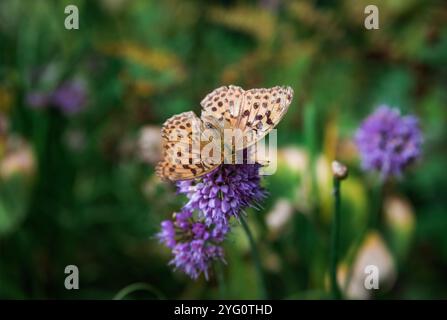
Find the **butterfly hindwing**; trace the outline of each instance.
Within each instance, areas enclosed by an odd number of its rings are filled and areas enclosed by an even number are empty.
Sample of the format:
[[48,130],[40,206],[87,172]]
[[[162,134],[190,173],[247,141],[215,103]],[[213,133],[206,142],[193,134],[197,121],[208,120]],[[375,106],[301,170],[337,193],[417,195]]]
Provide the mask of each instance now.
[[164,179],[175,180],[185,180],[194,178],[210,172],[217,165],[211,165],[207,162],[203,162],[200,156],[201,144],[202,121],[192,112],[185,112],[169,118],[163,125],[162,135],[163,160],[159,162],[156,168],[157,175]]

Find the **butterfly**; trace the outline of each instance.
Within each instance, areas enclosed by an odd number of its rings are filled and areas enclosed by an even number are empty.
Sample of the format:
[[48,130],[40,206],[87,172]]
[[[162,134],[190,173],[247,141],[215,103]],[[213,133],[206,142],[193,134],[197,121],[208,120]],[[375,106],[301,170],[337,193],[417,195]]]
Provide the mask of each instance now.
[[[191,111],[175,115],[168,119],[163,125],[161,134],[162,140],[163,160],[156,165],[156,174],[163,179],[172,181],[193,179],[208,173],[218,167],[224,161],[224,150],[231,150],[230,155],[248,149],[268,134],[280,121],[287,111],[293,97],[293,88],[276,86],[271,88],[261,88],[245,90],[237,86],[231,85],[217,88],[206,96],[200,103],[202,108],[200,118]],[[234,137],[230,143],[223,143],[221,138],[228,129],[239,132],[240,136]]]

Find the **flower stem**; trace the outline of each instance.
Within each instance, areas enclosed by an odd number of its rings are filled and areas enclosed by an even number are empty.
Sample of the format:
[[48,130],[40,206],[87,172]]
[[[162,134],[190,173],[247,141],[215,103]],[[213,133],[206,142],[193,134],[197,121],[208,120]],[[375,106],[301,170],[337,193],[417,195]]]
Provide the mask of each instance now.
[[162,300],[166,299],[165,298],[164,296],[158,289],[147,283],[134,283],[125,287],[118,292],[113,299],[116,300],[122,300],[127,296],[137,291],[146,291],[155,295],[157,299]]
[[312,205],[319,205],[319,191],[317,185],[316,159],[317,155],[317,131],[316,133],[318,114],[315,105],[312,103],[310,103],[305,106],[304,123],[305,141],[310,157],[309,161],[310,165],[311,191],[311,197]]
[[216,273],[218,282],[220,299],[225,299],[227,290],[226,287],[225,280],[223,267],[221,263],[217,263],[216,266]]
[[337,278],[337,272],[338,256],[339,244],[340,222],[340,211],[341,199],[340,195],[341,181],[335,176],[333,182],[334,206],[334,210],[332,226],[331,253],[330,270],[330,274],[331,294],[334,299],[340,299],[342,298],[340,290],[338,285]]
[[374,195],[374,204],[375,204],[373,208],[374,209],[370,214],[369,229],[375,230],[379,230],[381,226],[381,219],[384,203],[385,195],[386,183],[381,181],[380,181],[373,191],[374,192],[373,197]]
[[258,278],[258,283],[261,293],[261,298],[264,299],[268,299],[268,295],[265,282],[264,275],[262,268],[260,257],[252,234],[245,219],[245,217],[241,216],[241,223],[249,241],[251,250],[252,257],[254,262]]

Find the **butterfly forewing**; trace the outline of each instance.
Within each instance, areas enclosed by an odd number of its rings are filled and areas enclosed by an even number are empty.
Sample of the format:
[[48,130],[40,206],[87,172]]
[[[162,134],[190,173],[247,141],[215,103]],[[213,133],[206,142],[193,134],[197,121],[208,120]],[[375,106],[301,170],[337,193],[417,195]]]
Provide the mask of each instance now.
[[277,86],[269,89],[252,89],[245,92],[242,107],[241,107],[236,126],[245,132],[245,138],[247,141],[245,147],[247,147],[257,142],[270,132],[280,121],[287,111],[293,97],[293,90],[289,87],[281,87]]
[[234,127],[238,117],[240,113],[241,106],[243,102],[244,90],[240,87],[231,85],[229,86],[223,86],[214,90],[210,93],[201,101],[202,111],[202,118],[204,114],[213,116],[216,120],[222,123],[224,120],[230,127]]
[[240,150],[240,145],[245,148],[257,142],[270,132],[280,121],[287,111],[293,97],[293,88],[276,86],[268,89],[265,88],[253,89],[246,91],[239,87],[230,85],[221,87],[208,94],[201,102],[202,108],[202,118],[212,116],[221,123],[225,123],[221,127],[230,128],[234,130],[239,129],[244,133],[243,143],[234,146],[234,150]]

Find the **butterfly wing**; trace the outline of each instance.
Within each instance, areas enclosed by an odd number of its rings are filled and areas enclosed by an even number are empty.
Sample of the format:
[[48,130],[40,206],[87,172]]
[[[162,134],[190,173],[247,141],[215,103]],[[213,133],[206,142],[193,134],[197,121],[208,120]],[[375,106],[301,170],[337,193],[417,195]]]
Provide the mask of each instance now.
[[219,127],[223,128],[240,129],[243,135],[243,142],[232,146],[234,151],[244,149],[254,144],[270,132],[280,121],[287,111],[293,97],[293,89],[290,87],[284,87],[276,86],[268,89],[262,88],[245,91],[240,87],[231,85],[219,87],[207,95],[201,102],[202,108],[201,119],[214,119],[215,122],[221,123]]
[[203,175],[213,170],[217,165],[202,161],[200,156],[201,148],[201,143],[202,121],[192,112],[185,112],[169,118],[163,125],[162,132],[162,138],[163,160],[158,163],[156,167],[156,172],[159,177],[173,181],[180,180],[185,180],[195,178]]
[[231,85],[229,86],[223,86],[216,89],[210,93],[201,101],[202,111],[201,117],[203,120],[204,117],[213,118],[218,122],[222,123],[224,122],[230,127],[234,128],[241,110],[245,91],[240,87]]
[[244,97],[236,123],[236,127],[244,131],[244,135],[246,140],[244,144],[247,147],[252,145],[261,139],[271,131],[280,121],[286,113],[290,105],[293,98],[293,89],[290,87],[284,87],[276,86],[268,89],[252,89],[244,92]]

